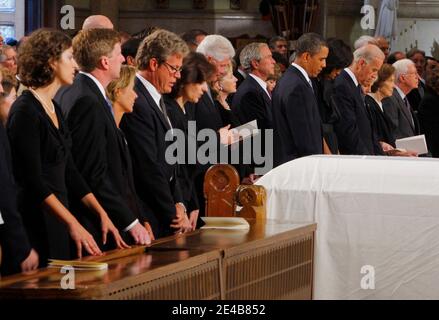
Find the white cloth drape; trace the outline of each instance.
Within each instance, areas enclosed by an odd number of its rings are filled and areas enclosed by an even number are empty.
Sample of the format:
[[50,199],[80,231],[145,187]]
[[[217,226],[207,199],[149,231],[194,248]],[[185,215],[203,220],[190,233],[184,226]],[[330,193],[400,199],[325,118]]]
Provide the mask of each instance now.
[[375,32],[375,36],[382,36],[386,38],[395,38],[398,32],[397,19],[397,12],[399,5],[399,0],[382,0],[379,12],[378,22],[376,28]]

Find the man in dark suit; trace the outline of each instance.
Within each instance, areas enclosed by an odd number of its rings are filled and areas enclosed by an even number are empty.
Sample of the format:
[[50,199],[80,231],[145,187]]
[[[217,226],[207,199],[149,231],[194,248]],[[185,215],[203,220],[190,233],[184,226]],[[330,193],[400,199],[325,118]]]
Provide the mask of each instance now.
[[[150,244],[150,236],[145,228],[123,199],[123,180],[122,165],[119,157],[113,156],[121,154],[116,124],[113,117],[111,105],[107,99],[105,89],[110,82],[119,77],[121,65],[124,61],[121,51],[120,40],[118,32],[108,29],[90,29],[81,31],[73,40],[74,56],[80,67],[80,72],[76,77],[73,85],[66,89],[58,98],[72,136],[72,155],[79,170],[98,200],[121,233],[125,240],[139,244]],[[95,218],[81,210],[81,219],[85,226],[94,234],[100,230]]]
[[364,99],[364,94],[361,86],[370,87],[377,77],[377,74],[383,63],[385,57],[382,51],[376,46],[371,43],[361,47],[354,52],[354,60],[350,67],[343,70],[335,80],[333,97],[340,114],[340,118],[335,124],[335,129],[339,143],[339,150],[341,154],[364,155],[382,155],[383,151],[374,133],[372,125],[370,110],[367,109]]
[[250,121],[257,120],[258,127],[262,133],[261,139],[263,152],[265,153],[265,130],[269,129],[273,129],[273,121],[270,95],[267,89],[267,80],[268,76],[274,74],[274,69],[275,63],[268,45],[264,43],[251,43],[245,47],[241,52],[240,57],[241,64],[248,75],[239,88],[234,96],[232,104],[232,110],[237,116],[240,122],[244,124]]
[[188,219],[176,176],[176,165],[171,163],[166,157],[166,152],[173,139],[166,139],[166,135],[173,132],[162,95],[171,92],[172,88],[180,74],[183,58],[189,51],[185,42],[172,32],[162,30],[158,30],[144,39],[136,56],[136,60],[139,71],[135,83],[135,90],[138,96],[131,114],[125,114],[121,123],[121,128],[124,132],[129,145],[133,164],[134,178],[138,194],[143,203],[154,216],[152,223],[154,232],[160,237],[170,235],[176,232],[184,232],[192,229]]
[[[216,151],[217,153],[208,158],[216,159],[213,163],[210,161],[202,165],[198,160],[194,174],[195,186],[200,208],[200,216],[204,216],[204,212],[205,202],[203,188],[205,174],[211,165],[219,163],[218,155],[225,144],[233,139],[233,133],[230,127],[230,121],[227,121],[233,117],[231,110],[220,110],[214,101],[212,89],[209,85],[207,92],[201,98],[198,103],[191,108],[192,119],[196,121],[197,134],[202,130],[209,129],[216,133],[217,140]],[[231,65],[231,60],[235,54],[235,51],[229,40],[222,36],[216,35],[208,35],[200,44],[197,49],[197,52],[202,53],[207,59],[211,63],[216,67],[216,72],[211,79],[207,80],[209,84],[213,84],[220,78],[226,74]]]
[[273,114],[274,140],[274,159],[275,165],[279,165],[297,158],[309,155],[323,153],[323,144],[321,120],[319,113],[316,97],[311,82],[310,77],[316,77],[325,66],[329,50],[324,40],[318,34],[312,33],[303,34],[297,41],[296,56],[294,63],[286,70],[283,76],[279,81],[274,91],[272,100]]
[[12,170],[11,158],[9,145],[4,127],[0,123],[0,217],[0,244],[2,251],[2,258],[0,274],[5,275],[21,272],[31,271],[37,268],[39,264],[38,254],[31,248],[28,237],[24,228],[22,220],[17,208],[15,185]]
[[426,67],[427,61],[425,51],[416,48],[412,48],[407,54],[407,59],[410,59],[414,64],[416,68],[419,78],[418,86],[407,94],[407,98],[414,113],[417,113],[419,105],[425,93],[425,87]]
[[418,88],[419,77],[414,63],[408,59],[403,59],[394,63],[393,65],[395,69],[395,88],[392,96],[383,100],[383,108],[384,112],[392,122],[392,130],[393,136],[397,139],[413,136],[419,134],[419,127],[417,118],[408,99],[408,94],[412,91]]

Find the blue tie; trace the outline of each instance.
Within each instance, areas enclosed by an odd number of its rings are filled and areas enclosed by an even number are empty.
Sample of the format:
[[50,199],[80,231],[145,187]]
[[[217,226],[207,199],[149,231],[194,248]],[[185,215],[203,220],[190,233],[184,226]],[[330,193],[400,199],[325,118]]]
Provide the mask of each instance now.
[[111,101],[106,97],[105,98],[105,99],[107,103],[107,107],[108,107],[110,112],[113,116],[114,118],[114,110],[113,110]]

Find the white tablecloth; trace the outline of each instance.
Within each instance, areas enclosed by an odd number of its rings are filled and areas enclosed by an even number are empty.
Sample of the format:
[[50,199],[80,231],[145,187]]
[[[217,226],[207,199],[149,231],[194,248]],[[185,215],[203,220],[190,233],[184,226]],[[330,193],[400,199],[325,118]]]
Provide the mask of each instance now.
[[[317,222],[314,295],[315,299],[439,299],[439,160],[421,158],[417,159],[380,157],[332,156],[312,156],[292,161],[274,169],[259,180],[258,184],[264,186],[267,190],[268,201],[267,206],[268,218],[298,222]],[[372,266],[375,273],[375,289],[363,289],[360,284],[363,277],[367,276],[369,281],[372,274],[370,268],[365,275],[361,273],[362,266]]]

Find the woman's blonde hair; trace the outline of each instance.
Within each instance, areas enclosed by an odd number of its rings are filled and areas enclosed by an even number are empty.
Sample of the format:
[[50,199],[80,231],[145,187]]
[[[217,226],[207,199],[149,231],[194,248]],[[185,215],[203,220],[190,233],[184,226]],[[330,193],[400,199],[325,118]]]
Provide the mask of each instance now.
[[115,102],[116,98],[116,94],[118,89],[123,89],[129,86],[130,82],[134,80],[136,73],[136,68],[126,65],[121,66],[120,77],[117,79],[112,81],[107,87],[107,97],[113,102]]

